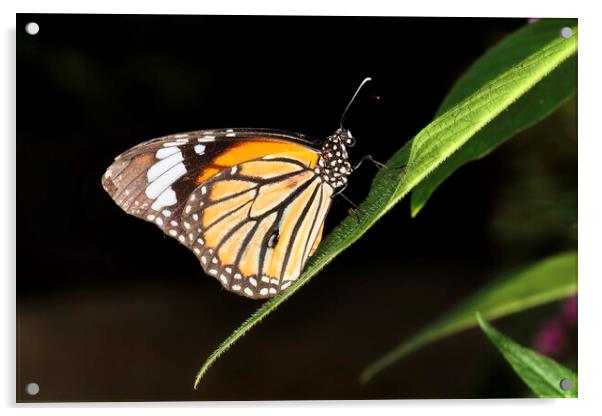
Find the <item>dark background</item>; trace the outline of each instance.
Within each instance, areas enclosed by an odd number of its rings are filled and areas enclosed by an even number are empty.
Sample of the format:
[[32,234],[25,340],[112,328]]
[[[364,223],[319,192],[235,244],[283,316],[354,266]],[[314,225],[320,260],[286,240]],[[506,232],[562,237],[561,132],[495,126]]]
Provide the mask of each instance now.
[[[367,365],[492,279],[543,257],[576,246],[577,151],[576,102],[572,100],[544,122],[524,132],[486,158],[461,169],[437,191],[416,219],[410,219],[408,200],[404,200],[364,236],[268,318],[243,338],[212,367],[196,392],[191,388],[199,366],[220,342],[261,304],[224,291],[218,282],[203,273],[194,256],[155,227],[122,212],[100,186],[101,175],[117,154],[144,140],[175,132],[218,127],[262,127],[287,129],[323,139],[337,128],[340,114],[357,85],[367,75],[376,80],[357,99],[347,123],[359,142],[350,154],[353,161],[368,153],[383,162],[430,121],[445,95],[462,72],[491,45],[528,22],[524,19],[466,19],[428,18],[35,15],[17,15],[17,160],[18,164],[17,397],[20,401],[357,399],[515,397],[528,395],[526,388],[478,330],[468,331],[424,348],[385,371],[364,387],[357,378]],[[560,306],[555,303],[499,321],[498,326],[526,345]],[[366,194],[376,169],[368,164],[352,175],[346,196],[359,203]],[[347,215],[347,202],[337,199],[327,220],[327,231]],[[559,360],[575,367],[575,338]],[[42,390],[32,400],[22,390],[28,382],[37,382]],[[31,20],[41,25],[38,36],[27,35],[22,28]]]

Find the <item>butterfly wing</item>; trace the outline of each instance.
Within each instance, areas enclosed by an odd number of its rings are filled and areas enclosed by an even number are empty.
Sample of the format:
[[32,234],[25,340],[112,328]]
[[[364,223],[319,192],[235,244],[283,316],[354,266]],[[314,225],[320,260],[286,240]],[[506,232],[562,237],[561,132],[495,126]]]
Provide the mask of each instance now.
[[[230,129],[226,130],[206,130],[167,136],[145,142],[119,155],[107,170],[102,180],[103,187],[121,208],[130,214],[156,224],[166,233],[191,249],[197,256],[206,272],[216,277],[230,290],[252,298],[270,297],[287,288],[298,276],[307,258],[312,254],[319,242],[324,217],[330,205],[331,187],[325,187],[312,169],[318,160],[318,153],[304,137],[297,134],[273,130]],[[232,221],[240,216],[223,218],[214,224],[218,212],[234,206],[244,198],[248,199],[249,216],[242,225]],[[226,238],[232,235],[241,236],[245,233],[246,240],[242,242],[234,259],[233,240]],[[297,237],[292,231],[301,217],[303,227],[310,227],[309,233]],[[244,182],[255,187],[239,194],[231,194]],[[304,210],[299,201],[311,202],[311,211]],[[263,259],[255,264],[250,260],[252,256]],[[306,223],[313,217],[318,227]],[[227,235],[215,230],[232,233]],[[275,237],[274,230],[279,230]]]
[[315,155],[315,151],[303,135],[274,130],[246,129],[223,129],[219,130],[204,130],[166,136],[142,143],[117,156],[102,178],[103,187],[121,208],[130,214],[156,224],[167,234],[183,242],[184,231],[181,227],[179,219],[184,204],[194,189],[220,171],[245,161],[269,154],[281,152],[299,152]]
[[289,152],[271,155],[243,163],[222,171],[200,186],[191,194],[182,214],[182,222],[187,231],[186,238],[187,244],[198,257],[205,272],[217,278],[226,289],[251,298],[264,298],[271,297],[288,288],[299,276],[306,262],[319,243],[326,214],[330,208],[333,188],[322,180],[307,164],[299,154]]

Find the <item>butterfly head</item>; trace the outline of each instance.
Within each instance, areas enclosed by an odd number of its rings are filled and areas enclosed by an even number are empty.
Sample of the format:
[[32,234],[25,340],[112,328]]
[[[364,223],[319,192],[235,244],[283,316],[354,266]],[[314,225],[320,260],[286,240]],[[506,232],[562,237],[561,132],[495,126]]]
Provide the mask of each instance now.
[[346,148],[351,147],[355,144],[355,140],[348,129],[338,129],[336,132],[328,137],[322,147],[320,156],[316,170],[320,175],[324,181],[328,183],[335,188],[343,187],[347,182],[347,176],[351,173],[352,168],[348,160],[348,154]]

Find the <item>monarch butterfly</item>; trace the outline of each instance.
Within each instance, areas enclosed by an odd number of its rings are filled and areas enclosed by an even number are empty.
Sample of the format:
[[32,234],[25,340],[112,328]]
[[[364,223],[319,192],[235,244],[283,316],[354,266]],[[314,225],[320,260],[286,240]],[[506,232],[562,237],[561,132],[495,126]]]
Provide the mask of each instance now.
[[270,298],[287,289],[300,275],[308,258],[313,255],[321,240],[325,219],[333,197],[345,187],[352,168],[348,160],[347,147],[354,146],[355,140],[348,129],[342,127],[348,109],[362,87],[371,78],[366,78],[360,85],[344,111],[339,128],[325,140],[319,150],[302,134],[269,129],[232,129],[202,130],[165,136],[142,143],[117,156],[102,178],[102,185],[117,204],[127,213],[156,224],[162,231],[190,249],[198,258],[204,271],[218,280],[226,289],[243,296],[255,299]]

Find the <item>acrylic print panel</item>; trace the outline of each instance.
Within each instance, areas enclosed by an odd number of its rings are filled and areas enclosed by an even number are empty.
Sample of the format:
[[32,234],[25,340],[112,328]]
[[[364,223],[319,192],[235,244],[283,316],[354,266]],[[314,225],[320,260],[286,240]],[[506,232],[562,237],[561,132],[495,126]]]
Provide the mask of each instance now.
[[[17,150],[18,167],[17,402],[225,400],[395,399],[561,397],[577,395],[577,297],[576,288],[577,160],[576,55],[577,21],[482,18],[439,18],[244,16],[17,15],[17,61],[18,83]],[[239,235],[239,245],[271,256],[278,247],[290,248],[291,282],[299,276],[305,254],[293,242],[319,249],[305,267],[308,284],[283,287],[284,274],[270,276],[281,293],[267,302],[237,295],[234,272],[220,280],[228,265],[239,267],[241,284],[260,293],[263,273],[253,276],[235,257],[216,249],[220,270],[213,277],[193,246],[170,235],[167,225],[188,220],[208,235],[210,207],[185,212],[192,195],[217,206],[211,216],[230,212],[212,196],[232,194],[233,179],[250,182],[249,205],[288,218],[252,244],[252,227]],[[335,194],[324,182],[299,180],[297,169],[311,177],[327,158],[326,137],[349,138],[337,132],[341,115],[361,80],[372,77],[357,95],[343,123],[357,144],[343,143],[352,168],[366,155],[386,166],[366,160],[349,175],[345,191],[333,197],[325,220],[322,244],[300,225],[288,234],[295,218],[314,218],[328,207],[314,208],[304,185]],[[213,351],[259,308],[270,312],[224,352],[193,386],[198,373]],[[372,218],[383,209],[378,200],[405,185],[410,193],[375,223]],[[124,203],[126,190],[142,195],[146,204],[143,221]],[[116,156],[148,139],[173,135],[126,154],[105,174]],[[154,181],[162,181],[161,211],[147,218],[160,193],[148,190]],[[213,235],[234,230],[236,221],[228,217]],[[287,130],[290,134],[240,129],[244,127]],[[299,133],[316,140],[308,144],[297,141]],[[327,258],[330,264],[316,272],[315,265]],[[434,149],[427,158],[418,144]],[[289,206],[282,194],[300,202]],[[134,189],[122,181],[126,171]],[[261,220],[249,214],[236,220]],[[289,174],[286,184],[273,178]],[[396,154],[405,145],[413,152]]]

